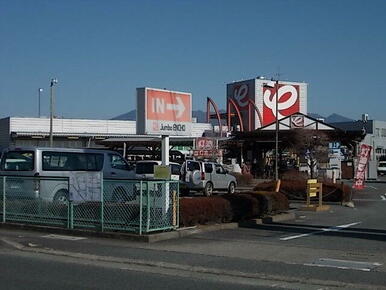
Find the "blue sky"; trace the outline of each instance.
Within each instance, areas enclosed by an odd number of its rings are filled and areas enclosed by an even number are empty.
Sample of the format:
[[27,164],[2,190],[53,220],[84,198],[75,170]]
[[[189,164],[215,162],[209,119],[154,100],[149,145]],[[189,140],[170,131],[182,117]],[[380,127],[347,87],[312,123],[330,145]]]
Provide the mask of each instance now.
[[386,1],[327,1],[283,1],[164,1],[32,0],[0,0],[0,117],[10,116],[37,116],[37,92],[39,87],[45,88],[42,97],[42,115],[48,115],[49,81],[51,77],[58,77],[56,109],[59,116],[75,118],[110,118],[136,108],[135,88],[146,86],[173,89],[193,93],[193,109],[206,110],[206,97],[210,95],[223,109],[225,105],[226,83],[236,80],[252,78],[261,74],[271,78],[279,69],[283,79],[309,82],[308,111],[326,115],[334,112],[356,119],[365,111],[373,119],[386,120]]

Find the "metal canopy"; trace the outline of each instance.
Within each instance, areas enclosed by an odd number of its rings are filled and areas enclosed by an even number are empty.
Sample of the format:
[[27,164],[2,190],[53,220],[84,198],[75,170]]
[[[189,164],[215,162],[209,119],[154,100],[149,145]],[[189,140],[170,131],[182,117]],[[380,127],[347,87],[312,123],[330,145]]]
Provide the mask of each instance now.
[[[120,146],[125,143],[132,145],[153,146],[160,145],[162,137],[161,135],[133,135],[133,136],[121,138],[110,138],[103,140],[97,142],[102,145],[111,146]],[[177,146],[192,146],[195,139],[195,137],[182,137],[174,136],[170,138],[170,144]]]

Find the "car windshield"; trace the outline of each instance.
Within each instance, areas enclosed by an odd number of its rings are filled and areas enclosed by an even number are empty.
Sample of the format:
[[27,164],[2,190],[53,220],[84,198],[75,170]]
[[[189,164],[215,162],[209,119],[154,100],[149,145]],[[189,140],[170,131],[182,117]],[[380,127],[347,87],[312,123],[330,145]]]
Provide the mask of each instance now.
[[11,151],[6,153],[5,153],[3,157],[2,170],[9,171],[30,171],[34,169],[34,153],[29,151]]
[[137,163],[136,168],[136,173],[139,174],[154,174],[154,166],[158,164],[155,162],[143,162],[141,163]]

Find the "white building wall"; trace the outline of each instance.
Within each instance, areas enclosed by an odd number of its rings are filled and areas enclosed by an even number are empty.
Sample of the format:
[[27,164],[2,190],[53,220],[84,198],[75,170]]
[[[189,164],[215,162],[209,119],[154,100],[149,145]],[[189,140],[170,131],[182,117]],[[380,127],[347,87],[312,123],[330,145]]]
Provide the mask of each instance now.
[[386,156],[386,122],[384,121],[375,121],[375,120],[371,122],[373,123],[372,134],[367,134],[364,139],[361,143],[367,144],[372,146],[373,147],[372,154],[372,160],[378,160],[382,156]]
[[[57,134],[98,134],[118,134],[116,135],[125,134],[135,134],[136,121],[105,120],[70,119],[53,119],[53,131]],[[47,133],[50,129],[50,118],[28,118],[12,117],[10,120],[10,132],[15,132]]]
[[[54,119],[53,126],[54,135],[58,135],[62,134],[67,136],[88,135],[114,136],[136,135],[136,121],[110,120],[99,120],[77,119]],[[0,140],[9,138],[11,132],[19,133],[42,134],[49,134],[50,122],[49,118],[30,118],[12,117],[0,120],[0,130],[2,129],[1,124],[4,124],[4,128],[0,133]],[[201,137],[206,130],[213,130],[213,126],[211,124],[203,123],[192,123],[192,137]]]

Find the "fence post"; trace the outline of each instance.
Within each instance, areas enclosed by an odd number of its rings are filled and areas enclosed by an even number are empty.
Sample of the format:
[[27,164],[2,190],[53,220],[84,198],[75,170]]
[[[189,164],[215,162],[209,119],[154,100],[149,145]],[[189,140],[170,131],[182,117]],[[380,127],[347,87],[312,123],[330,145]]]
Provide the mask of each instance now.
[[178,229],[179,225],[179,209],[180,211],[179,204],[180,188],[179,189],[180,185],[180,184],[177,180],[177,198],[176,196],[177,200],[177,222],[176,226]]
[[[148,181],[146,181],[147,185],[147,204],[146,202],[147,208],[147,222],[146,226],[147,232],[149,232],[150,226],[150,199],[149,192],[150,184],[152,184]],[[153,185],[154,187],[154,184]]]
[[104,229],[104,184],[103,173],[101,173],[101,213],[100,211],[101,217],[101,230],[103,233]]
[[73,217],[74,219],[73,210],[73,204],[71,200],[69,200],[67,204],[68,204],[68,227],[69,229],[73,229],[74,228],[74,224]]
[[3,202],[2,207],[3,211],[2,222],[5,223],[6,221],[6,189],[5,191],[6,187],[6,178],[7,177],[3,176]]
[[139,207],[140,205],[139,212],[140,219],[139,222],[139,234],[142,235],[142,211],[143,203],[142,194],[143,186],[143,182],[141,179],[140,184],[140,194]]

